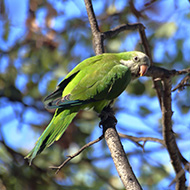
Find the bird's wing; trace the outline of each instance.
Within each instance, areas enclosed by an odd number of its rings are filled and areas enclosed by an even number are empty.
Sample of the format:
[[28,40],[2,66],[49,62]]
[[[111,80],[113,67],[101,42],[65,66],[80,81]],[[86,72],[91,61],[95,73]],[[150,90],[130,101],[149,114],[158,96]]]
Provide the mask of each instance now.
[[[102,54],[100,58],[100,56],[93,57],[97,59],[92,58],[85,60],[85,63],[80,63],[66,78],[59,84],[64,84],[62,88],[58,89],[58,91],[60,96],[61,89],[63,90],[62,97],[55,98],[57,99],[52,99],[52,96],[50,96],[52,101],[47,104],[47,108],[61,108],[66,109],[70,107],[78,106],[91,103],[92,102],[100,101],[105,99],[107,100],[111,100],[117,97],[126,87],[130,80],[130,73],[129,69],[125,66],[119,63],[118,58],[112,54]],[[54,94],[58,94],[54,92],[53,96],[54,98]],[[67,83],[64,82],[66,79]],[[69,81],[70,77],[72,79]]]
[[69,84],[67,83],[71,82],[71,80],[75,77],[78,72],[76,72],[74,73],[60,82],[55,91],[53,92],[44,99],[44,103],[47,104],[52,101],[58,99],[56,98],[60,98],[62,95],[64,88]]

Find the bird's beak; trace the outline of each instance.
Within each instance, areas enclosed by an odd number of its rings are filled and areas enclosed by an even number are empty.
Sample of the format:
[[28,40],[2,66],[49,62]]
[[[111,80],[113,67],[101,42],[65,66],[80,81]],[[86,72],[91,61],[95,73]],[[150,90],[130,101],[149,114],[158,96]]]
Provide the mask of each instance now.
[[141,65],[140,68],[139,75],[141,76],[145,75],[148,69],[148,66],[146,65]]

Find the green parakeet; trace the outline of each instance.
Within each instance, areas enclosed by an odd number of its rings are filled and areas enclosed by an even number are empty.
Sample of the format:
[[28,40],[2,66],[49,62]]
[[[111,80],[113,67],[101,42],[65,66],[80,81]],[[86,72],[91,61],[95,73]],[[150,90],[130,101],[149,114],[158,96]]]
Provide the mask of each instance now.
[[150,64],[149,58],[144,53],[136,51],[130,51],[132,52],[114,53],[106,53],[89,58],[83,61],[76,66],[60,83],[55,91],[45,98],[44,102],[47,109],[56,109],[55,113],[52,120],[37,141],[35,147],[31,151],[26,157],[30,160],[30,164],[37,154],[41,153],[45,149],[50,146],[53,142],[59,140],[62,135],[78,112],[80,110],[87,108],[93,108],[96,112],[100,113],[112,100],[116,98],[124,91],[131,80],[136,78],[145,74]]

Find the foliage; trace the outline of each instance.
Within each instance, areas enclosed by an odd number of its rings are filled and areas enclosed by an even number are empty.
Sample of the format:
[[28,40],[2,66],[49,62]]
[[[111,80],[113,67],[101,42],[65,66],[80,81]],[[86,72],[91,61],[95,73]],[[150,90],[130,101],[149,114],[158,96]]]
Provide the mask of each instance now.
[[[98,121],[95,113],[84,111],[79,113],[59,142],[52,146],[34,160],[34,164],[29,168],[27,161],[22,159],[33,146],[42,129],[46,127],[52,116],[43,106],[42,99],[55,89],[57,83],[78,63],[82,60],[93,55],[92,38],[88,19],[83,1],[50,1],[38,1],[34,0],[26,1],[15,1],[11,4],[6,0],[0,2],[0,25],[2,29],[0,33],[0,107],[1,112],[0,119],[0,189],[73,189],[119,189],[123,188],[118,178],[104,140],[88,149],[68,164],[56,175],[48,167],[52,165],[58,165],[65,159],[66,155],[73,153],[86,143],[100,136],[102,131],[98,127]],[[115,0],[103,1],[97,0],[93,2],[101,31],[105,31],[124,23],[131,23],[140,22],[145,25],[155,64],[170,69],[186,69],[189,65],[190,56],[189,52],[190,48],[189,42],[190,36],[188,24],[190,20],[189,5],[187,1],[133,1]],[[150,79],[145,77],[132,83],[126,91],[118,100],[115,105],[118,122],[117,128],[120,132],[138,137],[143,136],[150,136],[161,138],[161,114],[158,101]],[[156,189],[167,187],[174,177],[174,173],[170,165],[168,155],[163,146],[157,143],[145,142],[144,151],[137,144],[125,139],[121,139],[126,151],[129,155],[129,159],[134,170],[145,189]],[[179,93],[173,91],[173,117],[174,129],[181,152],[185,156],[189,155],[188,145],[189,141],[190,105],[189,100],[190,92],[188,88]],[[137,31],[126,31],[107,41],[105,45],[107,52],[116,52],[134,50],[143,50]],[[174,87],[178,84],[182,77],[175,77],[172,82]]]

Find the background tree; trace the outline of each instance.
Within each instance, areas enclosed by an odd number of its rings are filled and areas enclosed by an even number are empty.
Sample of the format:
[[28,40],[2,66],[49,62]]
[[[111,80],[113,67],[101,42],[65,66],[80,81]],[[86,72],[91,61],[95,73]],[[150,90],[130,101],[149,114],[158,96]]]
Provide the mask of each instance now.
[[[103,131],[97,127],[99,120],[94,112],[80,112],[60,141],[56,143],[34,161],[34,165],[31,168],[23,157],[33,146],[42,129],[46,127],[52,116],[43,107],[42,99],[55,88],[56,84],[80,61],[95,54],[92,47],[92,38],[84,1],[39,1],[31,0],[30,2],[22,1],[1,1],[0,20],[1,29],[0,34],[0,98],[1,111],[0,120],[0,141],[0,189],[64,189],[120,189],[124,188],[118,177],[105,142],[101,141],[84,151],[77,157],[71,161],[56,175],[48,167],[52,165],[58,165],[64,160],[66,155],[76,152],[78,148],[101,135]],[[154,66],[150,70],[148,74],[151,78],[142,78],[134,82],[127,89],[127,93],[123,93],[116,103],[115,108],[118,121],[117,130],[121,133],[123,145],[135,173],[144,189],[160,189],[167,188],[172,181],[177,182],[176,188],[180,189],[180,183],[184,184],[183,167],[188,171],[189,141],[189,125],[190,121],[189,102],[189,79],[189,75],[181,75],[189,72],[188,65],[190,56],[189,29],[188,23],[190,18],[188,1],[111,1],[93,1],[95,12],[101,32],[108,31],[123,24],[141,22],[146,28],[146,33]],[[139,29],[134,26],[133,30],[128,30],[106,40],[104,44],[107,52],[115,52],[135,50],[147,51],[143,35],[143,28]],[[170,103],[171,84],[175,91],[171,93],[172,109]],[[160,69],[154,65],[164,67],[169,70]],[[182,179],[173,181],[176,175]],[[180,150],[176,147],[174,135]],[[187,181],[188,186],[188,172],[185,172]],[[174,189],[175,182],[169,188]],[[175,171],[170,164],[174,166]]]

